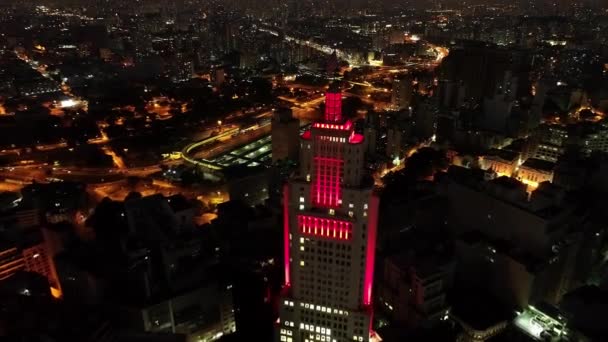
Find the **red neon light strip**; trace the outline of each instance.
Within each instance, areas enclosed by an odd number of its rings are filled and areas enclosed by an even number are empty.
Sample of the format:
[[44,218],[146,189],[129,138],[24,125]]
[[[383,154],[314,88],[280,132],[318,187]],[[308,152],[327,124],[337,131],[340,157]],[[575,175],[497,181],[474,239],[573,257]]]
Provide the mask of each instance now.
[[372,194],[369,205],[368,226],[368,236],[366,254],[366,259],[364,280],[363,299],[363,304],[368,307],[372,302],[372,294],[374,270],[377,227],[378,212],[379,198]]
[[343,159],[336,158],[314,157],[314,165],[316,170],[312,190],[312,196],[313,204],[317,206],[332,208],[339,207],[341,200],[341,182],[343,163]]
[[284,263],[285,281],[285,285],[290,287],[290,262],[289,229],[289,185],[285,183],[283,190],[283,198],[284,232]]
[[315,137],[315,148],[313,161],[314,177],[311,188],[311,194],[312,204],[319,207],[332,208],[336,208],[340,206],[341,202],[341,182],[343,170],[343,165],[342,152],[344,144],[331,137],[322,135]]
[[341,121],[342,117],[341,104],[342,106],[342,98],[341,93],[332,93],[326,93],[325,110],[325,121],[330,122],[337,122]]
[[302,139],[309,140],[311,139],[311,132],[312,131],[308,130],[304,132],[301,136]]
[[363,142],[364,140],[364,136],[353,132],[349,138],[349,143],[352,144],[359,144]]
[[339,124],[323,123],[313,123],[313,127],[316,128],[328,129],[337,130],[342,130],[347,131],[351,129],[352,127],[352,123],[351,121],[347,121],[343,124]]
[[297,215],[298,224],[298,228],[301,233],[305,235],[310,235],[318,237],[324,237],[339,240],[349,240],[352,236],[352,222],[344,221],[333,219],[320,218],[303,215]]

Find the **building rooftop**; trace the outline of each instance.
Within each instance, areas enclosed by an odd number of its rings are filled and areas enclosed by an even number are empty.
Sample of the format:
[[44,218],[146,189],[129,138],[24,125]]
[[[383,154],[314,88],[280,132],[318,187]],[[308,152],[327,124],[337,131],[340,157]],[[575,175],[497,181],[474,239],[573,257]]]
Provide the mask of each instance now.
[[257,177],[265,174],[269,170],[265,166],[259,165],[255,166],[255,167],[243,165],[235,165],[228,167],[223,170],[224,176],[229,180],[235,180],[247,178],[252,177]]
[[506,150],[511,151],[516,153],[520,153],[524,151],[528,143],[526,139],[517,139],[513,141],[507,146],[503,149]]
[[481,169],[472,169],[454,165],[450,165],[446,174],[447,178],[456,182],[464,185],[477,186],[486,179],[487,172]]
[[519,153],[513,151],[502,149],[492,149],[487,152],[485,157],[488,158],[498,158],[508,162],[513,162],[518,160],[519,158]]
[[157,194],[149,196],[125,201],[124,205],[131,230],[138,233],[157,239],[164,239],[175,234],[175,230],[177,227],[177,221],[169,203],[162,194]]
[[[254,167],[262,165],[269,165],[272,161],[272,148],[271,135],[266,135],[266,136],[212,158],[204,160],[206,162],[224,169],[233,166],[244,165],[250,167]],[[308,132],[309,125],[301,127],[300,132],[302,135]]]
[[206,161],[224,168],[231,167],[229,166],[244,165],[254,167],[272,161],[271,136],[269,135],[262,138],[223,154]]
[[548,262],[549,258],[541,259],[543,258],[536,257],[525,252],[512,242],[502,239],[492,239],[478,231],[470,231],[458,236],[459,240],[471,246],[484,247],[492,248],[494,252],[508,257],[525,266],[530,273],[533,273]]
[[551,162],[539,159],[533,158],[528,158],[521,166],[521,168],[525,168],[543,171],[550,172],[554,170],[555,166],[555,164]]
[[532,213],[546,220],[552,220],[557,218],[568,212],[568,207],[562,206],[552,202],[540,207],[532,205],[528,198],[526,190],[526,185],[516,179],[504,176],[493,179],[484,178],[484,173],[480,170],[463,168],[465,167],[450,166],[446,177],[448,180],[488,196],[507,203],[522,210]]
[[550,305],[540,303],[537,307],[530,305],[520,314],[514,319],[514,325],[529,336],[540,341],[553,340],[557,341],[560,336],[567,334],[566,325],[567,321],[563,314],[556,308]]

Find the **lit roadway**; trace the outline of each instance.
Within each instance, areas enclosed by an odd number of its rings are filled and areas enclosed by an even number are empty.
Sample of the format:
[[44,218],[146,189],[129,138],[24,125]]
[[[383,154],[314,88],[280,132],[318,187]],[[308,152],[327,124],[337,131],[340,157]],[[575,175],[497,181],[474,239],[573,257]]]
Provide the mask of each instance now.
[[[209,165],[201,161],[227,152],[239,146],[260,138],[270,132],[270,124],[268,123],[237,134],[238,128],[244,128],[235,123],[245,117],[253,117],[257,119],[269,118],[273,115],[271,110],[248,113],[238,112],[227,116],[225,120],[236,124],[228,124],[219,126],[221,130],[219,134],[193,143],[185,147],[182,151],[182,159],[165,161],[156,164],[143,167],[128,167],[114,152],[107,148],[103,150],[113,158],[116,168],[110,168],[54,167],[50,176],[44,172],[51,167],[45,164],[24,165],[0,168],[0,179],[8,179],[9,181],[30,182],[34,180],[41,182],[48,181],[48,177],[55,178],[68,177],[72,179],[91,177],[114,179],[121,176],[135,176],[144,177],[161,171],[161,166],[175,166],[186,162],[192,164],[205,166],[215,170],[217,166]],[[285,97],[279,97],[279,99],[293,104],[292,109],[294,116],[304,122],[316,119],[316,109],[324,100],[322,93],[326,88],[294,84],[293,86],[314,91],[323,90],[305,102]],[[373,76],[404,71],[406,67],[398,68],[380,67],[369,76]],[[364,86],[373,91],[387,92],[386,89],[377,88],[367,82],[349,82]],[[434,47],[438,52],[438,59],[431,64],[436,65],[449,51],[441,47]],[[42,151],[65,147],[63,143],[53,145],[39,146],[35,150]],[[103,137],[94,141],[90,141],[91,144],[106,144],[109,140],[101,129]],[[345,93],[346,95],[360,97],[366,104],[374,102],[360,94]],[[21,154],[19,149],[0,151],[0,155],[5,154]],[[218,125],[214,127],[206,127],[205,130],[217,129]],[[15,188],[11,184],[8,188]]]
[[[328,55],[335,53],[338,58],[347,61],[350,65],[355,66],[361,65],[360,61],[351,54],[335,47],[319,43],[311,39],[302,39],[295,37],[283,32],[283,39],[288,42],[294,42],[297,44],[311,48]],[[446,48],[438,46],[432,45],[432,49],[437,53],[437,60],[432,64],[440,62],[449,52]],[[258,30],[278,37],[280,35],[278,31],[274,29],[271,25],[267,25],[267,27],[259,27]],[[420,63],[410,62],[407,66],[431,66],[426,63]],[[370,64],[362,63],[365,65],[372,65]]]
[[[142,167],[127,168],[123,170],[112,168],[95,168],[73,167],[51,167],[45,164],[38,164],[34,165],[8,167],[0,168],[0,178],[7,180],[29,183],[33,181],[40,182],[46,182],[50,178],[70,177],[74,178],[81,177],[97,177],[101,178],[105,177],[110,178],[117,175],[132,176],[146,176],[161,171],[160,165],[154,165]],[[46,172],[47,169],[51,171],[49,176]],[[165,164],[171,164],[170,161]]]
[[[120,167],[108,168],[104,167],[96,168],[65,166],[54,167],[45,163],[12,166],[0,168],[0,183],[4,185],[0,189],[9,189],[14,190],[33,181],[40,182],[46,182],[50,179],[59,179],[63,178],[76,179],[86,179],[97,178],[101,182],[114,180],[130,176],[145,177],[161,171],[161,166],[176,166],[186,162],[193,164],[198,164],[200,159],[207,159],[227,152],[237,147],[248,143],[270,133],[270,124],[267,123],[249,131],[235,135],[238,130],[239,126],[235,124],[222,125],[220,134],[207,138],[189,145],[184,150],[183,159],[162,161],[156,164],[140,167],[129,167],[114,156],[112,150],[105,150]],[[299,103],[292,108],[295,116],[305,122],[315,119],[315,109],[324,100],[321,96],[308,101]],[[245,115],[233,115],[231,121],[237,121],[246,115],[260,119],[272,117],[272,111],[250,113]],[[101,139],[89,143],[106,144],[109,139]],[[22,150],[1,151],[8,154],[20,154]],[[49,150],[51,146],[41,147],[35,150]],[[207,127],[206,130],[218,129],[214,127]],[[57,149],[62,146],[52,146]],[[3,183],[2,180],[9,181]]]
[[[337,48],[326,45],[307,39],[301,39],[284,33],[284,40],[290,42],[294,42],[300,45],[306,46],[321,52],[329,55],[335,52],[337,57],[346,61],[352,65],[357,65],[358,61],[350,54]],[[268,33],[275,36],[279,36],[279,32],[273,29],[264,27],[259,27],[258,30],[264,32]]]

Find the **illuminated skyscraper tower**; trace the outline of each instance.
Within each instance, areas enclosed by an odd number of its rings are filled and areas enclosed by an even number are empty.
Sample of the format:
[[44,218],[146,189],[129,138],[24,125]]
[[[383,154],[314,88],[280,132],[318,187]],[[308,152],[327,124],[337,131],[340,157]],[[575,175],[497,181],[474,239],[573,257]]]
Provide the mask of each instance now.
[[378,199],[373,191],[373,182],[365,176],[364,168],[365,146],[363,136],[354,132],[352,122],[343,118],[341,110],[342,98],[339,89],[331,88],[326,95],[326,104],[324,120],[313,124],[310,130],[301,135],[299,176],[292,179],[284,188],[284,215],[285,290],[281,302],[280,316],[277,331],[277,340],[287,342],[303,342],[322,341],[331,342],[354,341],[369,341],[371,336],[372,306],[372,290],[377,224]]

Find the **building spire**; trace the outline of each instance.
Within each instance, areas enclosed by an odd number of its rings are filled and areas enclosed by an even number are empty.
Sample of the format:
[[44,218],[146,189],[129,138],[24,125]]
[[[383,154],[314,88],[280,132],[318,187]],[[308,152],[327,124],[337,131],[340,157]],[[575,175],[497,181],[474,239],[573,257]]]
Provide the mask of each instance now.
[[330,85],[328,90],[326,93],[325,110],[324,121],[331,123],[338,123],[342,121],[342,95],[337,82],[335,82]]

